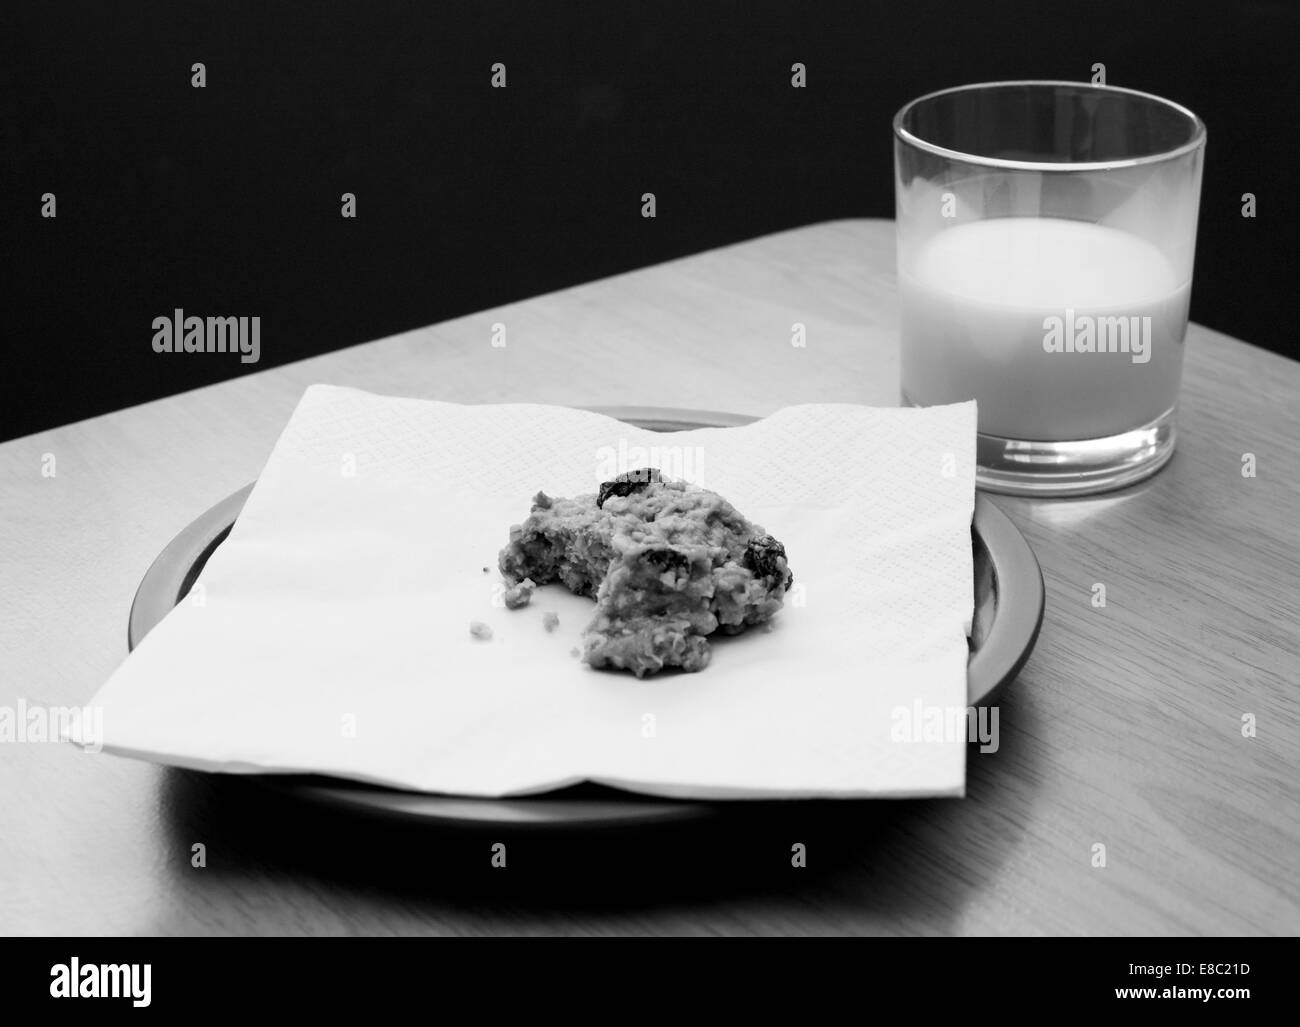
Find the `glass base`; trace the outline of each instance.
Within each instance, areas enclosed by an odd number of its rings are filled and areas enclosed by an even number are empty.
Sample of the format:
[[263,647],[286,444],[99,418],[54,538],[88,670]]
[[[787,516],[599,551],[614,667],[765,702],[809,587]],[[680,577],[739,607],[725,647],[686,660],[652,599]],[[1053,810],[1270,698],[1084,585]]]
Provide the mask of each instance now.
[[[976,486],[990,492],[1012,495],[1054,497],[1089,495],[1119,489],[1154,475],[1173,455],[1175,443],[1175,411],[1171,408],[1157,419],[1134,430],[1114,436],[1076,441],[1053,442],[1012,439],[977,433]],[[904,404],[916,405],[904,395]]]
[[1150,477],[1172,457],[1176,438],[1174,414],[1172,409],[1159,418],[1135,430],[1111,437],[1065,442],[1040,442],[999,438],[977,433],[977,487],[1003,494],[1041,496],[1074,496],[1094,494],[1124,487]]

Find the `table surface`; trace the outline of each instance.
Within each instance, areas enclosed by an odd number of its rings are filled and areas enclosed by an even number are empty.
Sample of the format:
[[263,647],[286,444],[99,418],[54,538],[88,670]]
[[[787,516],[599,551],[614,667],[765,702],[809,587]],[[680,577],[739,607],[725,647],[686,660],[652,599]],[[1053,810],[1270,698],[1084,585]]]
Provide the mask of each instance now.
[[[1177,455],[1152,481],[1107,496],[1057,501],[994,497],[1032,543],[1046,577],[1047,613],[1034,655],[1000,702],[1000,750],[970,754],[966,799],[785,806],[690,827],[638,833],[456,831],[357,819],[282,798],[242,779],[174,770],[55,744],[0,744],[0,934],[377,933],[1295,933],[1300,930],[1300,516],[1300,365],[1194,324],[1188,333]],[[232,380],[0,445],[0,707],[84,705],[126,654],[127,611],[142,574],[165,542],[205,508],[255,477],[305,386],[320,382],[454,401],[691,407],[763,415],[787,404],[820,400],[896,405],[898,357],[892,222],[847,219],[777,234]],[[493,843],[507,843],[507,868],[490,867]],[[791,867],[793,844],[807,846],[807,867]],[[793,323],[806,325],[806,346],[791,345]],[[505,347],[491,345],[494,324],[506,326]],[[1254,454],[1256,476],[1243,476],[1243,454]],[[1094,606],[1094,584],[1106,585],[1106,606]]]

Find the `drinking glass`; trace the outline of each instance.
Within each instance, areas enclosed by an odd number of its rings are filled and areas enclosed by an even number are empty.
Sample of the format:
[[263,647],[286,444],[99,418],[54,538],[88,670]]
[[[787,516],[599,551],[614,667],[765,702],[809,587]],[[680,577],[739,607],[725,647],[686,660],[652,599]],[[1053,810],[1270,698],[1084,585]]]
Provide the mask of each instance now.
[[988,490],[1017,494],[1078,495],[1118,488],[1153,474],[1171,457],[1192,275],[1206,128],[1194,113],[1168,100],[1133,90],[1085,83],[1030,81],[967,85],[930,94],[907,103],[894,118],[902,400],[916,406],[976,399],[978,405],[977,482]]

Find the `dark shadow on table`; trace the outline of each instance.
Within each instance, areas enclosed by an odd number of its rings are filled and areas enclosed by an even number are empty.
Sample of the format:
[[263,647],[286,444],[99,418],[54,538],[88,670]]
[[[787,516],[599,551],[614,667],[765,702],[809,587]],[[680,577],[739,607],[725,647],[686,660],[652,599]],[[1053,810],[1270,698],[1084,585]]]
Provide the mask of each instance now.
[[[1021,679],[1001,696],[999,752],[992,755],[969,747],[967,799],[830,802],[738,803],[719,818],[642,829],[558,830],[487,827],[454,829],[343,812],[298,801],[239,776],[172,770],[162,776],[162,817],[172,842],[185,853],[197,839],[206,845],[207,867],[200,870],[175,860],[182,893],[218,914],[226,901],[257,911],[259,931],[339,931],[340,921],[368,931],[581,933],[598,930],[799,933],[923,931],[937,933],[955,930],[969,897],[988,884],[1019,843],[1023,828],[1003,812],[1026,809],[1035,782],[1036,714],[1031,664]],[[506,843],[507,868],[491,867],[492,846]],[[792,845],[806,845],[807,867],[792,867]],[[158,924],[159,933],[193,932],[192,924]],[[243,931],[238,914],[230,916],[228,930]]]

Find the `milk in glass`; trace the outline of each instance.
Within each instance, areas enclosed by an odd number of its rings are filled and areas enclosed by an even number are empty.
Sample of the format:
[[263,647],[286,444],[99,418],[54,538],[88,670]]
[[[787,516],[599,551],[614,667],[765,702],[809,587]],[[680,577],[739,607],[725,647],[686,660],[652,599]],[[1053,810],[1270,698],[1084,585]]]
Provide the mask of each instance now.
[[1086,221],[1044,217],[1003,217],[949,225],[919,245],[908,266],[900,267],[902,386],[906,400],[923,406],[977,399],[980,432],[1004,438],[1039,441],[1081,440],[1116,435],[1155,420],[1175,406],[1179,384],[1191,278],[1180,276],[1163,252],[1141,236]]

